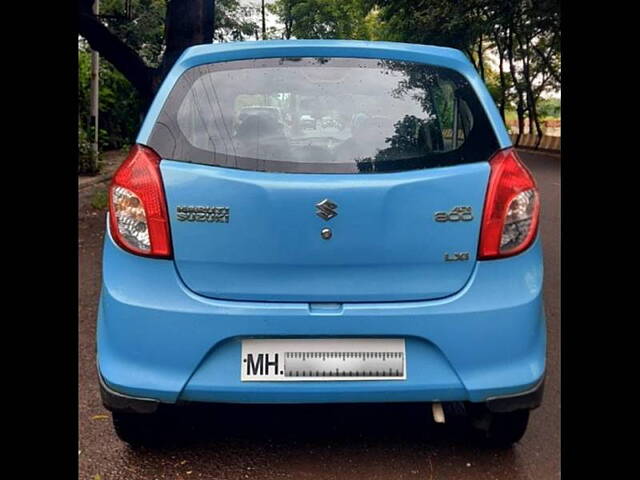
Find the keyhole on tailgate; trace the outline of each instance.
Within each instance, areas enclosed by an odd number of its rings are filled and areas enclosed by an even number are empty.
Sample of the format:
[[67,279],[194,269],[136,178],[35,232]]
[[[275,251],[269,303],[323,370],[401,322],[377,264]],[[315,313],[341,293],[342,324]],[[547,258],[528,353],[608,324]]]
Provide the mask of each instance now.
[[326,240],[328,240],[332,237],[332,233],[331,229],[327,228],[323,228],[321,231],[321,237]]

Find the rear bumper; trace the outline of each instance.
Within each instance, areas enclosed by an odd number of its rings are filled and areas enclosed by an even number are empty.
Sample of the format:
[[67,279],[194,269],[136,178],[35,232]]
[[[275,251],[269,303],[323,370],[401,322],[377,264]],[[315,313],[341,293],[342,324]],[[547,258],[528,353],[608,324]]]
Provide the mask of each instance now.
[[[135,397],[116,392],[110,389],[105,383],[101,375],[98,374],[100,386],[100,391],[103,403],[106,408],[111,411],[127,413],[149,414],[157,412],[161,403],[157,400],[147,398]],[[488,410],[494,412],[508,412],[523,409],[533,409],[539,407],[542,400],[544,388],[544,375],[540,382],[531,389],[523,393],[489,398],[486,403]]]
[[508,395],[491,397],[487,399],[486,404],[489,411],[497,413],[514,411],[524,409],[533,409],[539,407],[542,401],[544,390],[545,376],[543,375],[539,382],[530,389],[520,393]]
[[[478,263],[467,285],[458,293],[445,299],[417,302],[344,304],[337,310],[316,309],[305,303],[272,303],[219,301],[198,296],[184,286],[171,261],[142,258],[119,250],[107,233],[104,251],[103,286],[98,316],[98,363],[106,397],[121,397],[153,402],[173,403],[185,401],[247,403],[405,402],[458,401],[484,402],[504,410],[517,403],[536,406],[545,369],[546,331],[541,292],[542,282],[541,248],[538,239],[527,252],[511,258]],[[240,357],[241,339],[252,337],[398,337],[406,339],[407,380],[371,381],[282,382],[240,382]],[[108,406],[117,409],[119,404],[113,402]],[[530,398],[523,403],[522,393]]]
[[130,396],[113,390],[107,386],[101,374],[98,373],[100,388],[100,392],[103,404],[106,408],[112,411],[127,413],[133,413],[148,414],[155,413],[158,409],[160,402],[154,399],[148,398]]

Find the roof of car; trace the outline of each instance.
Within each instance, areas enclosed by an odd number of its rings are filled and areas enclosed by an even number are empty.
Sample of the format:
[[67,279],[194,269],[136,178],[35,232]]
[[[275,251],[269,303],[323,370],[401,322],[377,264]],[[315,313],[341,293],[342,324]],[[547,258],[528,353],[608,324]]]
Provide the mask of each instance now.
[[437,56],[460,59],[466,59],[465,55],[459,50],[447,47],[395,42],[371,41],[347,40],[271,40],[216,43],[192,46],[185,50],[179,61],[200,56],[209,53],[221,53],[233,51],[264,49],[337,48],[351,48],[361,50],[371,49],[375,50],[400,51],[417,51],[421,53],[427,53]]
[[326,57],[367,58],[418,62],[452,69],[462,74],[470,80],[474,77],[480,79],[474,66],[462,52],[453,48],[416,44],[393,42],[342,40],[268,40],[264,41],[255,41],[220,43],[194,46],[186,49],[176,62],[164,82],[173,84],[184,71],[197,66],[228,61],[258,59],[262,58],[303,57]]

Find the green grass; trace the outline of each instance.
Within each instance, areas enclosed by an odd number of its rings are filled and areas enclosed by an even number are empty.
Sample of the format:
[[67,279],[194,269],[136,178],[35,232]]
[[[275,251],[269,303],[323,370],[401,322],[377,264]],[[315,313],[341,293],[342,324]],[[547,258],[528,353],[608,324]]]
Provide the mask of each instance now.
[[[506,110],[505,113],[506,120],[508,121],[510,120],[517,121],[517,112],[513,110]],[[561,117],[559,116],[540,116],[539,119],[540,121],[553,120],[561,119]]]
[[107,191],[103,189],[104,190],[99,190],[95,192],[92,198],[91,203],[92,207],[98,210],[103,210],[107,208],[108,200]]
[[506,110],[505,113],[505,119],[506,121],[517,120],[517,115],[516,111],[510,110]]

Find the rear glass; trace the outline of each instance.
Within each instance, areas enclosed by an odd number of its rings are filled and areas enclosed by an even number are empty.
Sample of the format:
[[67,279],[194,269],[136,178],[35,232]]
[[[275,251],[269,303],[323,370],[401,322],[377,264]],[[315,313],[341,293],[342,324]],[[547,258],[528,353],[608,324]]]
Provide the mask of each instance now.
[[347,58],[272,58],[215,63],[191,68],[180,77],[170,94],[152,131],[149,144],[162,158],[257,171],[307,173],[365,173],[401,171],[482,161],[486,161],[498,147],[496,136],[473,90],[463,76],[452,70],[413,62]]

